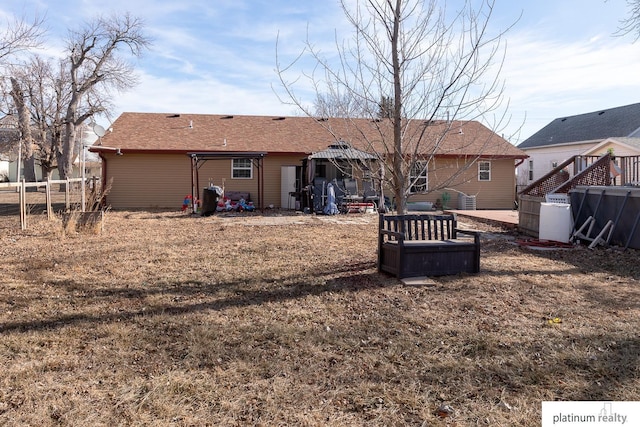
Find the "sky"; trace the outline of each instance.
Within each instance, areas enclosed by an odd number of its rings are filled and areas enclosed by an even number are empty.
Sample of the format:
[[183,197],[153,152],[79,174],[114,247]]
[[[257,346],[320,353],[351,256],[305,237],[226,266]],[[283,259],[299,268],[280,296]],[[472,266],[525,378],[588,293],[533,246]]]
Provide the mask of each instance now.
[[[68,31],[100,15],[128,12],[144,21],[144,32],[153,40],[150,50],[133,63],[140,83],[126,93],[118,94],[114,100],[115,108],[110,118],[99,118],[98,123],[106,127],[122,112],[136,112],[288,116],[301,114],[295,107],[282,101],[285,97],[276,72],[276,46],[281,63],[291,62],[301,51],[307,38],[325,52],[334,52],[336,33],[339,40],[346,38],[348,26],[337,0],[112,0],[105,2],[86,0],[0,0],[0,26],[16,16],[31,19],[36,13],[46,20],[47,38],[40,52],[54,56],[61,54]],[[506,53],[500,76],[505,85],[502,109],[510,120],[497,130],[516,146],[554,119],[640,102],[640,42],[634,43],[633,35],[615,36],[621,20],[628,16],[626,0],[497,0],[490,23],[494,31],[515,24],[505,35]],[[448,8],[456,8],[462,2],[448,0]],[[292,80],[303,70],[293,70]]]

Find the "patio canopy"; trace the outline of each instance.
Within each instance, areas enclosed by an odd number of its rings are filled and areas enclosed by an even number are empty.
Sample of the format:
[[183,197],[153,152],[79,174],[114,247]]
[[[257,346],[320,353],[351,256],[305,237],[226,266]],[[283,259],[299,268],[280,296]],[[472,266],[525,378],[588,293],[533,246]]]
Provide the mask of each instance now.
[[199,176],[198,171],[204,162],[211,160],[234,159],[251,159],[253,164],[256,166],[258,173],[258,206],[260,210],[264,210],[264,179],[263,160],[267,153],[265,152],[190,152],[186,154],[191,158],[192,200],[196,201],[199,197]]
[[331,162],[340,162],[344,161],[349,162],[361,162],[364,166],[367,162],[379,160],[377,156],[373,154],[354,148],[348,143],[343,141],[339,141],[331,145],[329,145],[327,149],[314,153],[308,156],[309,162],[307,169],[306,176],[307,184],[312,184],[314,179],[316,166],[317,162],[327,160]]
[[314,153],[309,156],[309,159],[325,159],[342,160],[340,159],[349,160],[377,160],[378,158],[376,155],[354,148],[344,141],[341,141],[331,145],[325,150]]

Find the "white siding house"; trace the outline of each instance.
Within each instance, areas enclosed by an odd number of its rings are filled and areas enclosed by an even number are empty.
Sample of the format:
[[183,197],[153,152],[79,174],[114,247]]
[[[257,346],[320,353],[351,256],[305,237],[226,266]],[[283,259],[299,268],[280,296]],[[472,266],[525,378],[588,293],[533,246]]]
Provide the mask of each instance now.
[[609,151],[615,156],[633,156],[640,155],[640,103],[636,104],[556,119],[522,143],[517,147],[531,156],[517,168],[517,185],[519,191],[537,180],[568,159],[576,155],[593,156],[598,156]]

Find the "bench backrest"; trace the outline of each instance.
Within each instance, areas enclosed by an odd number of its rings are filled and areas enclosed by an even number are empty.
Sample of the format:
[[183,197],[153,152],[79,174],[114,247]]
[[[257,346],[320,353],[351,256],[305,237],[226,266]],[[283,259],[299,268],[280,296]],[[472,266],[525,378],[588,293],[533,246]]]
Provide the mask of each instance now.
[[382,234],[387,234],[389,240],[441,240],[456,239],[456,232],[457,222],[455,214],[437,215],[428,214],[418,215],[386,215],[380,214],[379,232]]

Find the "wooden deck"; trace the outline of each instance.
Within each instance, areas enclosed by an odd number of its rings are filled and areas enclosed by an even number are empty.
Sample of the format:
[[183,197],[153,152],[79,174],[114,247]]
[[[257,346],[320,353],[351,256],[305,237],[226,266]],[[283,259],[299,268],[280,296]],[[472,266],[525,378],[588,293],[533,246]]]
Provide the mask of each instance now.
[[445,213],[455,213],[459,218],[466,217],[481,221],[498,224],[507,228],[516,229],[519,223],[519,212],[515,210],[446,210]]

